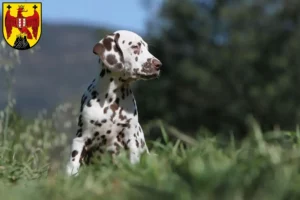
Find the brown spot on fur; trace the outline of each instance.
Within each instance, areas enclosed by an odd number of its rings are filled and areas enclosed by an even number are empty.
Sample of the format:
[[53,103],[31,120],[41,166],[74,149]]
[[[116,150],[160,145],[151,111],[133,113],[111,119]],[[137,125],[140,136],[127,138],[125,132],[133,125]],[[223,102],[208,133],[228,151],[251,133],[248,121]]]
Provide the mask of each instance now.
[[109,106],[105,107],[103,111],[104,111],[104,114],[106,114],[109,107],[107,107]]
[[118,104],[114,103],[110,105],[110,108],[113,109],[111,110],[115,112],[119,107]]
[[109,51],[112,49],[112,45],[113,39],[109,37],[106,37],[103,41],[104,48]]
[[121,120],[125,120],[127,117],[124,115],[122,115],[123,108],[121,108],[119,112],[119,119]]
[[120,47],[118,42],[120,37],[120,35],[121,34],[117,33],[114,38],[116,45],[117,51],[120,57],[120,61],[123,63],[124,62],[124,58],[123,53]]
[[108,64],[113,65],[117,64],[117,60],[115,55],[111,54],[109,54],[106,58],[106,59],[108,63]]
[[111,117],[111,120],[113,120],[114,116],[115,118],[116,112],[117,111],[119,107],[118,104],[114,103],[110,105],[110,109],[114,112],[113,113]]
[[117,69],[122,69],[123,68],[123,64],[121,63],[117,63],[116,66]]

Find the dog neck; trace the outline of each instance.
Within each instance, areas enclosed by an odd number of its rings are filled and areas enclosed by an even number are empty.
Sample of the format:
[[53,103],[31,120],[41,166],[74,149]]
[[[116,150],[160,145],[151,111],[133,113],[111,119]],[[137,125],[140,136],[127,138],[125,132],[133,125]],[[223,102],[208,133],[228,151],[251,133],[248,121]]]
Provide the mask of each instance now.
[[131,79],[124,79],[118,74],[111,71],[103,64],[100,63],[100,72],[97,79],[96,78],[95,88],[97,91],[100,97],[100,99],[107,99],[114,98],[118,95],[120,95],[121,96],[119,97],[124,99],[127,95],[128,97],[128,93],[131,93],[130,86],[130,85],[132,81]]

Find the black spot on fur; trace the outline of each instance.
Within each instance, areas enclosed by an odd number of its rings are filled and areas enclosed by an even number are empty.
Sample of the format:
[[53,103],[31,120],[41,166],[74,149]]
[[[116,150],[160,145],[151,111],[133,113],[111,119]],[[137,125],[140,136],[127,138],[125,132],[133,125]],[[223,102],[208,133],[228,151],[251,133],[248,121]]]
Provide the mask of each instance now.
[[89,100],[87,104],[88,108],[89,107],[93,106],[91,104],[91,100]]
[[119,98],[117,97],[115,102],[117,102],[115,103],[119,105]]
[[92,98],[95,99],[97,97],[98,93],[97,91],[93,91],[92,94]]
[[99,133],[98,131],[94,133],[95,138],[96,137],[100,134]]
[[103,125],[97,121],[95,124],[96,126],[101,127]]
[[88,90],[89,92],[93,84],[90,84],[88,88]]
[[105,96],[106,99],[108,97],[108,93],[106,93]]
[[85,95],[83,95],[81,100],[81,104],[84,104],[87,98]]
[[102,69],[101,73],[100,71],[100,77],[103,77],[105,74],[105,69]]
[[92,140],[90,138],[86,140],[85,144],[88,146],[92,144]]
[[111,132],[111,130],[109,130],[105,133],[110,134]]
[[100,122],[105,123],[108,121],[105,119],[104,119]]
[[77,152],[79,151],[75,150],[73,151],[72,152],[72,157],[74,157],[79,153]]
[[113,78],[110,78],[110,82],[114,81],[113,80]]
[[82,129],[80,129],[82,128],[78,129],[76,135],[77,137],[81,137],[82,135]]

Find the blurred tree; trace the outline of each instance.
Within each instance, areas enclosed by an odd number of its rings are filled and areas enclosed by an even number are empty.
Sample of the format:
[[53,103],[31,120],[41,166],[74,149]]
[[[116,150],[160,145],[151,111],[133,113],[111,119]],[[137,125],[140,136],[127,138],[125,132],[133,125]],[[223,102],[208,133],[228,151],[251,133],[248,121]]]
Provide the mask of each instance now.
[[261,124],[264,129],[270,129],[279,124],[281,128],[289,128],[294,129],[300,118],[300,92],[297,87],[300,83],[299,75],[300,53],[300,0],[251,0],[217,0],[213,1],[203,0],[164,0],[155,18],[152,14],[148,27],[148,39],[150,39],[150,50],[164,63],[161,79],[148,82],[138,83],[135,94],[139,103],[139,111],[140,119],[144,122],[156,118],[161,118],[183,130],[194,132],[200,127],[205,127],[216,132],[224,132],[233,131],[238,134],[243,134],[246,130],[245,118],[251,113]]

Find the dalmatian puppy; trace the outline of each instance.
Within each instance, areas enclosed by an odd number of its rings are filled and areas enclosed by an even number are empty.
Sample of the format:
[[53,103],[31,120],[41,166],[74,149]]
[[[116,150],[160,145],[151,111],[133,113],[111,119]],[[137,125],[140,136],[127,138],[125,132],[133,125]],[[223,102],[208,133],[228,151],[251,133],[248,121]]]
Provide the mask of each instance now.
[[130,86],[135,81],[140,79],[147,80],[157,78],[160,74],[162,63],[149,52],[147,43],[140,36],[133,32],[125,30],[119,30],[101,39],[93,48],[93,53],[99,57],[99,62],[100,72],[90,84],[82,97],[81,102],[80,114],[78,120],[78,128],[76,136],[72,141],[71,154],[67,166],[67,175],[77,175],[80,167],[84,163],[90,163],[92,156],[100,156],[105,153],[109,153],[113,156],[117,155],[123,149],[128,150],[130,162],[134,164],[139,162],[141,153],[149,153],[145,140],[143,131],[139,123],[136,102]]

